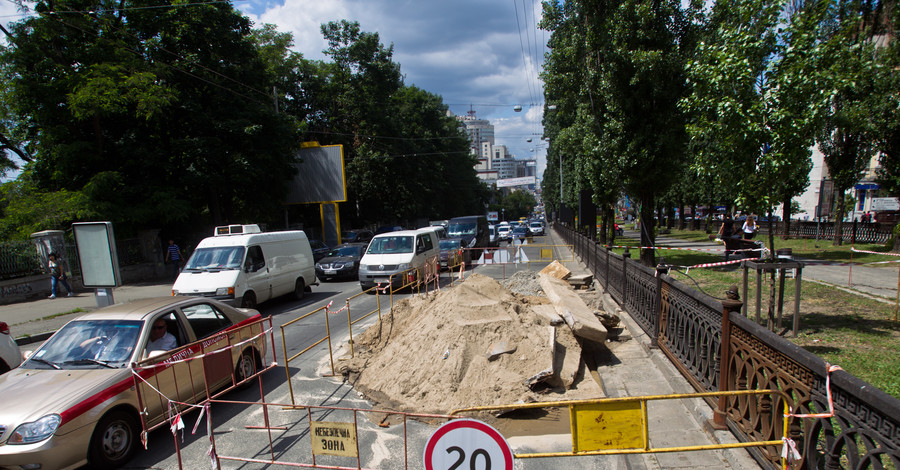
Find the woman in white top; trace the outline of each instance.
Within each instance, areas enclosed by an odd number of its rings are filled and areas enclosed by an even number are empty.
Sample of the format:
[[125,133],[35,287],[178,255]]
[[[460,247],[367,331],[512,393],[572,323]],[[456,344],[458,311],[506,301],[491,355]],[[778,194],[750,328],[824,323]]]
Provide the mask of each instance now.
[[745,221],[742,227],[743,237],[745,239],[751,239],[755,236],[757,229],[754,216],[750,215]]

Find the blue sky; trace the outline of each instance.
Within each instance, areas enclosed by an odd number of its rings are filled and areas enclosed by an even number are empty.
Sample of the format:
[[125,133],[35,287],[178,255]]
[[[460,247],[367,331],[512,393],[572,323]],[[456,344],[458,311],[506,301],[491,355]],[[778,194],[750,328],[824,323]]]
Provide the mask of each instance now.
[[[464,115],[472,107],[479,118],[491,120],[495,127],[496,143],[506,145],[517,158],[538,158],[538,173],[542,173],[545,166],[546,145],[540,141],[543,100],[542,85],[538,77],[549,33],[538,29],[536,25],[540,20],[541,8],[539,0],[285,0],[279,1],[250,0],[234,2],[234,6],[259,26],[266,23],[274,24],[279,31],[292,33],[295,44],[294,49],[309,59],[325,59],[321,51],[326,47],[320,31],[320,24],[341,19],[357,21],[363,31],[378,33],[383,44],[394,46],[394,61],[400,64],[406,82],[441,96],[455,114]],[[8,23],[21,18],[11,0],[0,0],[0,21]],[[514,112],[515,105],[523,106],[521,112]]]

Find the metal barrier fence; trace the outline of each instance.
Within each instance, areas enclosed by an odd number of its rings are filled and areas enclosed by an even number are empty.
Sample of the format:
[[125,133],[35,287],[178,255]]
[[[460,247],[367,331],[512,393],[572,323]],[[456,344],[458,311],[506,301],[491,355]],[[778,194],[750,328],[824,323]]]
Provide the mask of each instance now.
[[[802,455],[799,465],[805,468],[842,468],[865,469],[900,468],[900,401],[852,375],[840,370],[829,375],[829,365],[819,357],[769,331],[737,312],[725,309],[724,303],[697,291],[662,273],[600,247],[587,237],[565,226],[553,227],[565,241],[573,244],[576,254],[588,267],[601,284],[671,360],[698,391],[726,391],[764,388],[783,391],[789,396],[791,409],[814,413],[828,409],[832,397],[835,411],[834,417],[811,417],[796,421],[789,428],[789,437],[797,441]],[[766,424],[762,418],[772,413],[772,403],[763,401],[746,403],[734,399],[710,404],[718,407],[728,426],[740,440],[774,441],[783,437],[781,430]],[[777,468],[781,450],[778,446],[768,446],[761,449],[752,449],[751,454],[766,468]]]
[[[266,348],[266,335],[270,345],[274,346],[271,317],[261,319],[184,346],[164,354],[146,359],[132,367],[137,407],[135,411],[141,423],[141,439],[146,445],[148,432],[166,425],[170,426],[181,421],[181,413],[206,409],[212,400],[240,386],[248,386],[255,378],[258,382],[261,400],[264,395],[261,374],[276,367],[274,347]],[[181,468],[180,445],[176,435],[175,446]],[[266,365],[267,352],[271,353],[271,358]]]
[[[655,448],[650,446],[650,420],[647,405],[649,401],[656,401],[680,399],[729,397],[746,399],[756,395],[775,395],[780,397],[785,416],[789,415],[788,396],[776,390],[742,390],[744,391],[695,393],[566,401],[525,403],[500,406],[483,406],[454,410],[449,415],[479,411],[500,411],[567,407],[569,415],[572,450],[567,452],[547,452],[514,454],[516,458],[532,458],[653,453],[683,452],[779,445],[783,444],[782,440],[744,442],[729,444],[716,444]],[[770,426],[775,427],[781,422],[786,430],[788,422],[775,413],[770,415]]]

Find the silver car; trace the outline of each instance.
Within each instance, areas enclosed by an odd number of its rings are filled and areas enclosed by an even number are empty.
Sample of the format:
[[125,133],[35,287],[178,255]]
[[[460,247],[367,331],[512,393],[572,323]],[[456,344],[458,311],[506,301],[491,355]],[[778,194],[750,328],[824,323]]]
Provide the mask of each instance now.
[[[4,397],[0,411],[0,468],[70,469],[89,464],[95,468],[116,468],[126,463],[138,447],[140,431],[165,425],[168,399],[184,403],[200,403],[215,391],[232,387],[262,369],[261,359],[265,356],[265,339],[259,313],[254,310],[236,309],[211,299],[195,297],[163,297],[110,306],[79,317],[61,328],[16,369],[0,376],[0,396]],[[230,353],[211,353],[230,349]]]

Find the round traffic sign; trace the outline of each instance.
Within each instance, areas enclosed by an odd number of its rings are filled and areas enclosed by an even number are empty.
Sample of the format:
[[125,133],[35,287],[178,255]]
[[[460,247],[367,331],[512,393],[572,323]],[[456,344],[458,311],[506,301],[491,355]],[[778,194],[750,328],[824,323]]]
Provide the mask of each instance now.
[[448,422],[436,430],[429,439],[424,450],[424,466],[426,470],[513,470],[513,454],[508,444],[501,434],[494,428],[483,422],[471,419],[459,419]]

